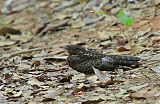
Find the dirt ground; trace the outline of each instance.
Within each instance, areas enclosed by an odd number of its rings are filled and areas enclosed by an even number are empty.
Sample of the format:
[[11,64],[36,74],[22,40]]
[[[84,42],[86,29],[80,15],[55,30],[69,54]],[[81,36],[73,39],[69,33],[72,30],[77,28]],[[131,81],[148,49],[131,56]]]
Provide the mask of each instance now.
[[[160,104],[160,1],[158,0],[103,0],[32,0],[16,0],[7,7],[2,0],[0,0],[0,7],[1,11],[0,16],[0,104]],[[100,82],[95,74],[87,75],[76,71],[70,68],[65,60],[68,54],[62,47],[69,44],[81,45],[87,48],[93,48],[108,54],[128,55],[140,57],[142,65],[127,71],[118,71],[116,75],[114,75],[116,81],[108,81],[105,83]],[[116,16],[118,12],[122,8],[126,10],[128,14],[134,18],[134,23],[132,27],[127,28],[118,21]],[[10,8],[8,11],[4,10],[5,7]],[[101,11],[105,12],[106,14],[101,13]],[[105,71],[102,73],[110,73]]]

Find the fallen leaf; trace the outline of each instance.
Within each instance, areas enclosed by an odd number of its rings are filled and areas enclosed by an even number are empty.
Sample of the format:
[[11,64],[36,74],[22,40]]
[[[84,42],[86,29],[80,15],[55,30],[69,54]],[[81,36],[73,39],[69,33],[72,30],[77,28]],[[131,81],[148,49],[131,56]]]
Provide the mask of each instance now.
[[80,89],[84,86],[84,83],[80,83],[77,88]]
[[86,25],[85,24],[83,21],[75,21],[74,24],[73,22],[71,27],[74,28],[80,28]]
[[[91,100],[85,101],[80,104],[99,104],[101,101],[99,97],[95,97],[94,99]],[[95,100],[94,100],[95,99]]]
[[71,81],[75,81],[82,82],[85,80],[86,76],[85,74],[81,73],[73,76]]
[[105,48],[111,47],[113,43],[110,41],[103,41],[105,42],[101,42],[100,45],[101,46]]
[[149,59],[149,61],[159,61],[160,59],[160,54],[154,54],[156,55],[152,55]]
[[37,104],[38,102],[31,101],[29,102],[27,103],[29,104]]
[[131,48],[131,51],[135,54],[141,53],[142,51],[146,50],[146,48],[141,46],[138,44],[134,46]]
[[149,21],[147,20],[141,20],[139,21],[135,23],[134,22],[133,29],[135,29],[136,30],[146,25],[146,23],[147,25]]
[[113,32],[114,31],[108,31],[104,30],[102,31],[98,31],[98,33],[97,33],[100,38],[103,39],[109,39],[114,36],[114,35],[118,33],[117,31]]
[[139,37],[138,40],[141,40],[139,38],[145,38],[142,36],[144,36],[151,31],[151,28],[148,28],[146,29],[142,31],[142,30],[137,32],[137,34]]
[[[125,37],[124,39],[124,36],[116,36],[116,34],[113,38],[115,41],[117,45],[125,45],[129,42],[128,41]],[[128,34],[127,32],[126,34]],[[129,36],[129,38],[130,38],[130,37]]]
[[4,27],[0,29],[0,35],[6,36],[4,35],[8,34],[21,34],[21,31],[10,27]]
[[47,94],[45,96],[44,94],[44,99],[41,101],[51,101],[56,99],[56,97],[57,97],[61,94],[65,92],[64,88],[58,88],[54,90],[49,90]]
[[19,41],[23,43],[25,43],[29,41],[33,38],[33,35],[29,34],[27,35],[10,35],[10,39],[15,41]]
[[20,97],[22,94],[22,90],[20,90],[20,91],[13,95],[13,97]]
[[148,86],[148,83],[145,84],[137,86],[130,87],[128,90],[129,91],[137,91],[143,88]]
[[6,85],[2,84],[4,85],[0,85],[0,90],[2,90],[2,88]]
[[45,57],[44,60],[50,61],[54,61],[52,62],[57,61],[55,62],[60,61],[66,61],[66,60],[68,56],[55,56],[51,57]]
[[117,98],[120,98],[123,97],[126,93],[127,95],[127,91],[124,89],[120,89],[120,92],[115,95]]
[[157,90],[156,92],[153,88],[153,90],[147,91],[140,91],[130,94],[131,99],[132,98],[141,99],[145,99],[153,97],[157,94]]
[[5,100],[8,98],[6,97],[0,92],[0,104],[4,104],[8,102]]
[[72,76],[65,76],[60,79],[59,80],[60,83],[70,82],[70,81],[72,78]]
[[35,68],[39,66],[40,66],[41,62],[38,60],[36,61],[35,61],[31,64],[31,68],[35,67]]
[[156,18],[155,16],[151,22],[151,26],[153,30],[157,30],[160,29],[160,17],[158,15]]
[[158,38],[154,40],[153,40],[151,45],[149,45],[155,48],[160,48],[160,37],[158,40]]
[[94,81],[95,83],[98,79],[97,75],[92,75],[89,77],[87,77],[87,81],[88,80],[94,83]]
[[35,78],[34,77],[32,78],[28,81],[28,84],[32,85],[36,85],[40,87],[46,83],[44,83],[39,81]]
[[160,65],[156,66],[151,69],[158,74],[160,74]]
[[118,47],[117,51],[120,52],[126,51],[130,51],[131,50],[124,47]]
[[106,87],[108,85],[112,85],[116,83],[123,83],[125,81],[119,80],[109,80],[106,82],[102,82],[98,83],[97,82],[98,86],[102,87]]
[[10,41],[8,40],[6,41],[2,41],[1,39],[0,43],[0,47],[4,46],[8,46],[13,45],[17,42],[14,41]]

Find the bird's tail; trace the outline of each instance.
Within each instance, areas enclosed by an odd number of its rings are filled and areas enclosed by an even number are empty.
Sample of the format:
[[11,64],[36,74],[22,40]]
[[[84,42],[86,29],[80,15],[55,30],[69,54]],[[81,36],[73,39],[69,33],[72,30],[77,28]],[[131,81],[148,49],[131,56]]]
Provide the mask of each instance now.
[[128,56],[114,55],[109,55],[109,58],[110,56],[117,65],[129,66],[134,67],[138,67],[139,65],[140,58],[132,56]]

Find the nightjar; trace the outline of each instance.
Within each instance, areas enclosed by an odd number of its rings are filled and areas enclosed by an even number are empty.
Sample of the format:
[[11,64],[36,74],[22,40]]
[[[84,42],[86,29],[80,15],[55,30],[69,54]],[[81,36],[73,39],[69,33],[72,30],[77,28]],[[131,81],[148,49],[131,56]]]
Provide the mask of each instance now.
[[67,58],[67,61],[70,67],[73,68],[73,69],[83,73],[88,74],[94,73],[93,67],[101,71],[113,71],[115,69],[120,67],[121,66],[136,67],[140,66],[139,65],[140,58],[132,56],[128,56],[114,55],[108,55],[101,53],[94,49],[90,49],[82,47],[78,45],[67,45],[64,47],[68,52],[69,54]]

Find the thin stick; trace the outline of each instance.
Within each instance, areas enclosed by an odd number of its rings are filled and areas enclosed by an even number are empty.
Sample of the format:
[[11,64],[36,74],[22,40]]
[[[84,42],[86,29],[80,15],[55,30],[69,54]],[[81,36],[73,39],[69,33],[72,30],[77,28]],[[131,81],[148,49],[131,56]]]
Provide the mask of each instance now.
[[26,49],[18,51],[5,55],[1,57],[0,56],[0,60],[13,57],[21,54],[30,53],[36,51],[42,51],[40,50],[55,48],[52,46],[48,46],[50,47],[43,47],[41,48],[29,49],[30,50]]

